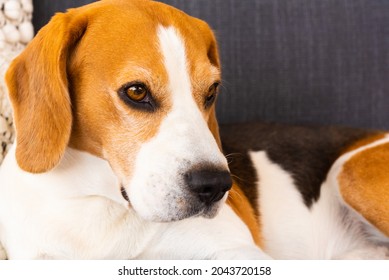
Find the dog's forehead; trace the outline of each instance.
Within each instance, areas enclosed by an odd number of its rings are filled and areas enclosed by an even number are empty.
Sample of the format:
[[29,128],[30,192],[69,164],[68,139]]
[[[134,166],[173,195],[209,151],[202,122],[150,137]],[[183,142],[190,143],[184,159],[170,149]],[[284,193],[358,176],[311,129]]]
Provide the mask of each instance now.
[[[209,38],[204,32],[204,28],[199,27],[200,21],[174,8],[164,4],[156,2],[144,0],[138,0],[134,1],[102,1],[106,3],[94,12],[90,12],[88,27],[83,38],[84,52],[83,61],[90,59],[87,64],[97,64],[104,65],[108,62],[114,64],[109,67],[111,71],[114,69],[123,69],[129,66],[139,69],[146,69],[151,72],[156,73],[163,73],[163,56],[160,43],[161,27],[174,29],[178,37],[182,38],[186,51],[186,56],[188,63],[188,67],[197,68],[197,72],[203,72],[205,68],[209,68],[210,64],[207,54],[207,47]],[[118,73],[111,73],[116,76]]]

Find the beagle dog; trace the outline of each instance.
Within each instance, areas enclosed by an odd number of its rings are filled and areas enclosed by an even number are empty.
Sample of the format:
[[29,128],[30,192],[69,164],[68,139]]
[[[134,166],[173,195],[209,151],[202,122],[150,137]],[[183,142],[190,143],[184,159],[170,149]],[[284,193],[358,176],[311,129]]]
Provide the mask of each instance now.
[[16,128],[16,143],[5,158],[0,171],[0,250],[3,259],[196,259],[269,258],[259,247],[261,243],[260,231],[249,202],[237,186],[233,186],[226,159],[222,153],[214,106],[220,79],[220,63],[214,35],[206,23],[165,4],[147,0],[102,0],[55,16],[12,63],[6,75]]
[[389,238],[388,184],[386,162],[389,157],[389,136],[375,132],[346,129],[294,127],[259,123],[221,127],[222,145],[214,105],[220,80],[220,65],[215,38],[207,24],[164,4],[147,0],[104,0],[54,16],[9,68],[7,78],[16,127],[16,143],[6,157],[0,170],[0,258],[22,259],[253,259],[386,258]]

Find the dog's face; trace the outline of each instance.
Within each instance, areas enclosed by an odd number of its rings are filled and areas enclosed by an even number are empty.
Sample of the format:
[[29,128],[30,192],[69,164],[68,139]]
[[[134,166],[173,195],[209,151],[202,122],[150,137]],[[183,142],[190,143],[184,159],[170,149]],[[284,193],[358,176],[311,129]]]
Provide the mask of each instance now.
[[221,152],[214,105],[220,78],[219,62],[216,44],[212,33],[205,23],[163,4],[146,0],[100,1],[99,2],[55,16],[11,66],[7,74],[11,100],[14,108],[17,133],[17,159],[21,168],[29,172],[46,172],[58,164],[67,146],[88,152],[107,160],[120,181],[122,190],[124,199],[144,218],[155,221],[173,221],[196,215],[213,217],[231,185],[227,163]]

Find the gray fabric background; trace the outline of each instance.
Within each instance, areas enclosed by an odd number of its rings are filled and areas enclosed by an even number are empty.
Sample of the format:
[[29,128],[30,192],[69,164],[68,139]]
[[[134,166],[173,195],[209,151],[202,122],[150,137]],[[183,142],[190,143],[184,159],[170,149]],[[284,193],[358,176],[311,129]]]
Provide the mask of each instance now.
[[[218,38],[223,67],[223,90],[219,100],[218,111],[219,120],[223,123],[240,122],[254,120],[262,120],[292,123],[339,124],[353,126],[389,129],[389,0],[165,0],[164,2],[174,5],[192,15],[206,20],[215,31]],[[34,23],[37,29],[44,24],[55,11],[62,11],[68,8],[91,2],[86,0],[55,1],[49,0],[35,0]]]

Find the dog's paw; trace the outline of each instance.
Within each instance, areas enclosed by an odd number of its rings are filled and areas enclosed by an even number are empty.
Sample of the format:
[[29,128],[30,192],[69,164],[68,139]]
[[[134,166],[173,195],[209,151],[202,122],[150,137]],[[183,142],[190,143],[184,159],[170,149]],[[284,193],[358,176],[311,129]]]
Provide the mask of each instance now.
[[0,260],[6,260],[7,258],[7,256],[5,250],[1,244],[0,242]]

